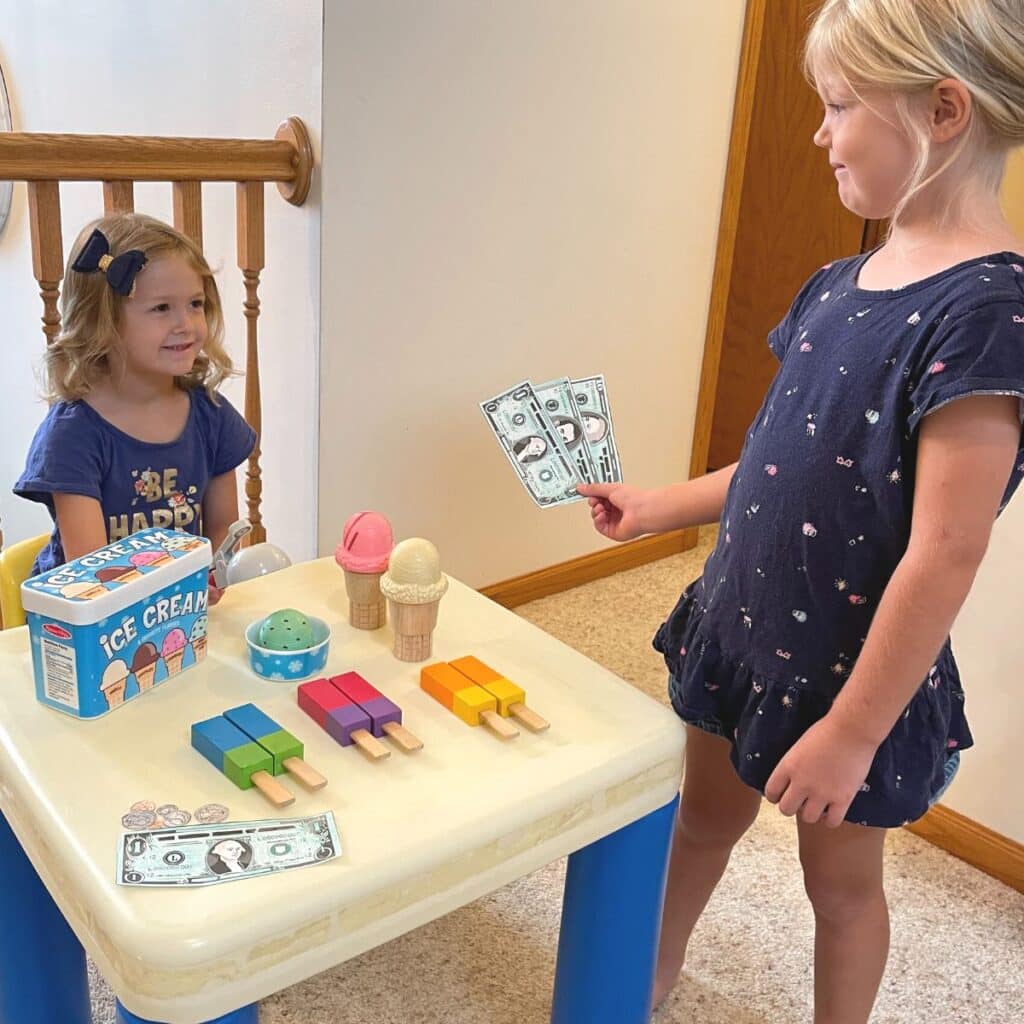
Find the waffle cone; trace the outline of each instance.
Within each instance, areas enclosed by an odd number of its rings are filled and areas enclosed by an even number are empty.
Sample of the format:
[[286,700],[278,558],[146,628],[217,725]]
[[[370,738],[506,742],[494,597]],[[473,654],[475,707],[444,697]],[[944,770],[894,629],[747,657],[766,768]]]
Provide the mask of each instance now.
[[168,674],[168,677],[176,675],[181,671],[184,654],[183,649],[168,655],[164,656],[164,659]]
[[135,675],[140,691],[146,691],[154,686],[157,663],[155,661],[150,664],[135,671]]
[[346,588],[350,603],[349,620],[352,626],[359,629],[374,630],[380,628],[386,620],[386,603],[380,589],[380,579],[383,573],[359,573],[344,569]]
[[438,608],[440,599],[422,604],[405,604],[392,600],[388,601],[394,633],[394,641],[393,654],[400,660],[410,662],[424,661],[431,657],[432,649],[432,635],[437,622]]

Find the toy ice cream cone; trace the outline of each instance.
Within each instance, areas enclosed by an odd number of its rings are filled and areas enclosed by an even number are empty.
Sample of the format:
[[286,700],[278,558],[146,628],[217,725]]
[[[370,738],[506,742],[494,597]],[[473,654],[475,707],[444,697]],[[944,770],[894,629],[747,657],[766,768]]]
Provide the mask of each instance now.
[[122,659],[115,659],[109,663],[103,673],[100,689],[104,696],[110,709],[117,707],[124,703],[125,692],[129,675],[128,665]]
[[440,570],[440,561],[436,546],[423,538],[413,538],[402,542],[392,550],[388,571],[381,577],[380,588],[388,600],[394,633],[393,653],[399,660],[412,662],[425,660],[431,657],[433,632],[436,627],[439,601],[448,588],[449,581]]
[[183,630],[179,628],[173,628],[166,636],[163,641],[161,653],[167,669],[168,678],[180,672],[187,642],[187,638]]
[[342,538],[335,551],[336,562],[344,570],[347,592],[350,604],[349,621],[354,628],[373,630],[382,627],[386,619],[386,603],[380,587],[380,580],[387,567],[393,544],[393,536],[390,524],[383,515],[369,510],[352,515],[345,524]]
[[139,687],[140,692],[153,688],[155,681],[155,675],[159,654],[155,645],[149,642],[144,642],[138,647],[133,658],[131,668]]

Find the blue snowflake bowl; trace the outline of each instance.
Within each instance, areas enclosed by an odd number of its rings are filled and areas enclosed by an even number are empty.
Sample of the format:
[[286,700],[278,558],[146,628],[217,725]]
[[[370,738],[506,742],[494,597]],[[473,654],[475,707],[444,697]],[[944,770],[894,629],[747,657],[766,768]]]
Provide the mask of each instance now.
[[330,635],[330,627],[322,620],[312,616],[307,616],[313,632],[314,644],[302,650],[282,651],[270,650],[259,645],[259,632],[264,621],[262,617],[254,621],[246,628],[245,636],[251,670],[259,677],[273,682],[289,682],[302,680],[322,672],[328,658]]

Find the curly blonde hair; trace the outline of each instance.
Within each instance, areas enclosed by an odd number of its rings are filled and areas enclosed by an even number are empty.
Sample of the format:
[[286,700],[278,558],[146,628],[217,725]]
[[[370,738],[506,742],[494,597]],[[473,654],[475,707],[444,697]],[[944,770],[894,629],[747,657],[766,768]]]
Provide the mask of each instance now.
[[[1024,5],[1021,0],[826,0],[814,17],[804,47],[803,70],[815,88],[823,74],[836,73],[859,99],[863,90],[883,90],[893,94],[900,125],[917,147],[917,159],[890,220],[894,225],[912,198],[959,162],[966,177],[973,177],[993,193],[999,191],[1010,150],[1024,143]],[[931,139],[918,104],[940,80],[956,78],[968,89],[972,99],[971,119],[956,146],[939,167],[931,169]],[[945,213],[948,219],[954,205],[952,199]]]
[[141,250],[149,261],[168,256],[182,256],[203,281],[208,336],[189,373],[175,380],[185,390],[203,386],[213,400],[222,381],[236,372],[222,342],[224,333],[222,307],[213,273],[196,243],[164,222],[142,214],[124,213],[105,216],[87,225],[76,239],[67,262],[61,304],[62,315],[61,330],[44,355],[46,397],[49,402],[79,400],[111,372],[110,353],[124,346],[119,330],[124,299],[111,288],[103,273],[80,273],[71,267],[93,230],[98,228],[107,237],[113,257],[129,249]]

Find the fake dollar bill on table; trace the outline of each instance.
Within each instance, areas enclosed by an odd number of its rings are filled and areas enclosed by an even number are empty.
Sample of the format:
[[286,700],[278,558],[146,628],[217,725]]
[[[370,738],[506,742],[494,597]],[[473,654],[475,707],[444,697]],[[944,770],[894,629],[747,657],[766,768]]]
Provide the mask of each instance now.
[[541,507],[551,507],[580,499],[575,488],[582,480],[560,434],[546,413],[533,388],[527,380],[479,405],[510,462],[533,499]]
[[122,833],[118,849],[116,882],[122,885],[148,887],[170,886],[175,887],[208,885],[231,880],[255,877],[326,862],[340,855],[341,849],[333,812],[316,816],[247,822],[230,822],[193,827]]
[[596,376],[570,380],[577,410],[595,469],[597,483],[622,482],[622,476],[604,377]]
[[574,397],[570,378],[564,377],[533,386],[536,394],[553,425],[560,435],[569,453],[573,458],[577,471],[584,483],[592,483],[598,480],[586,440]]

